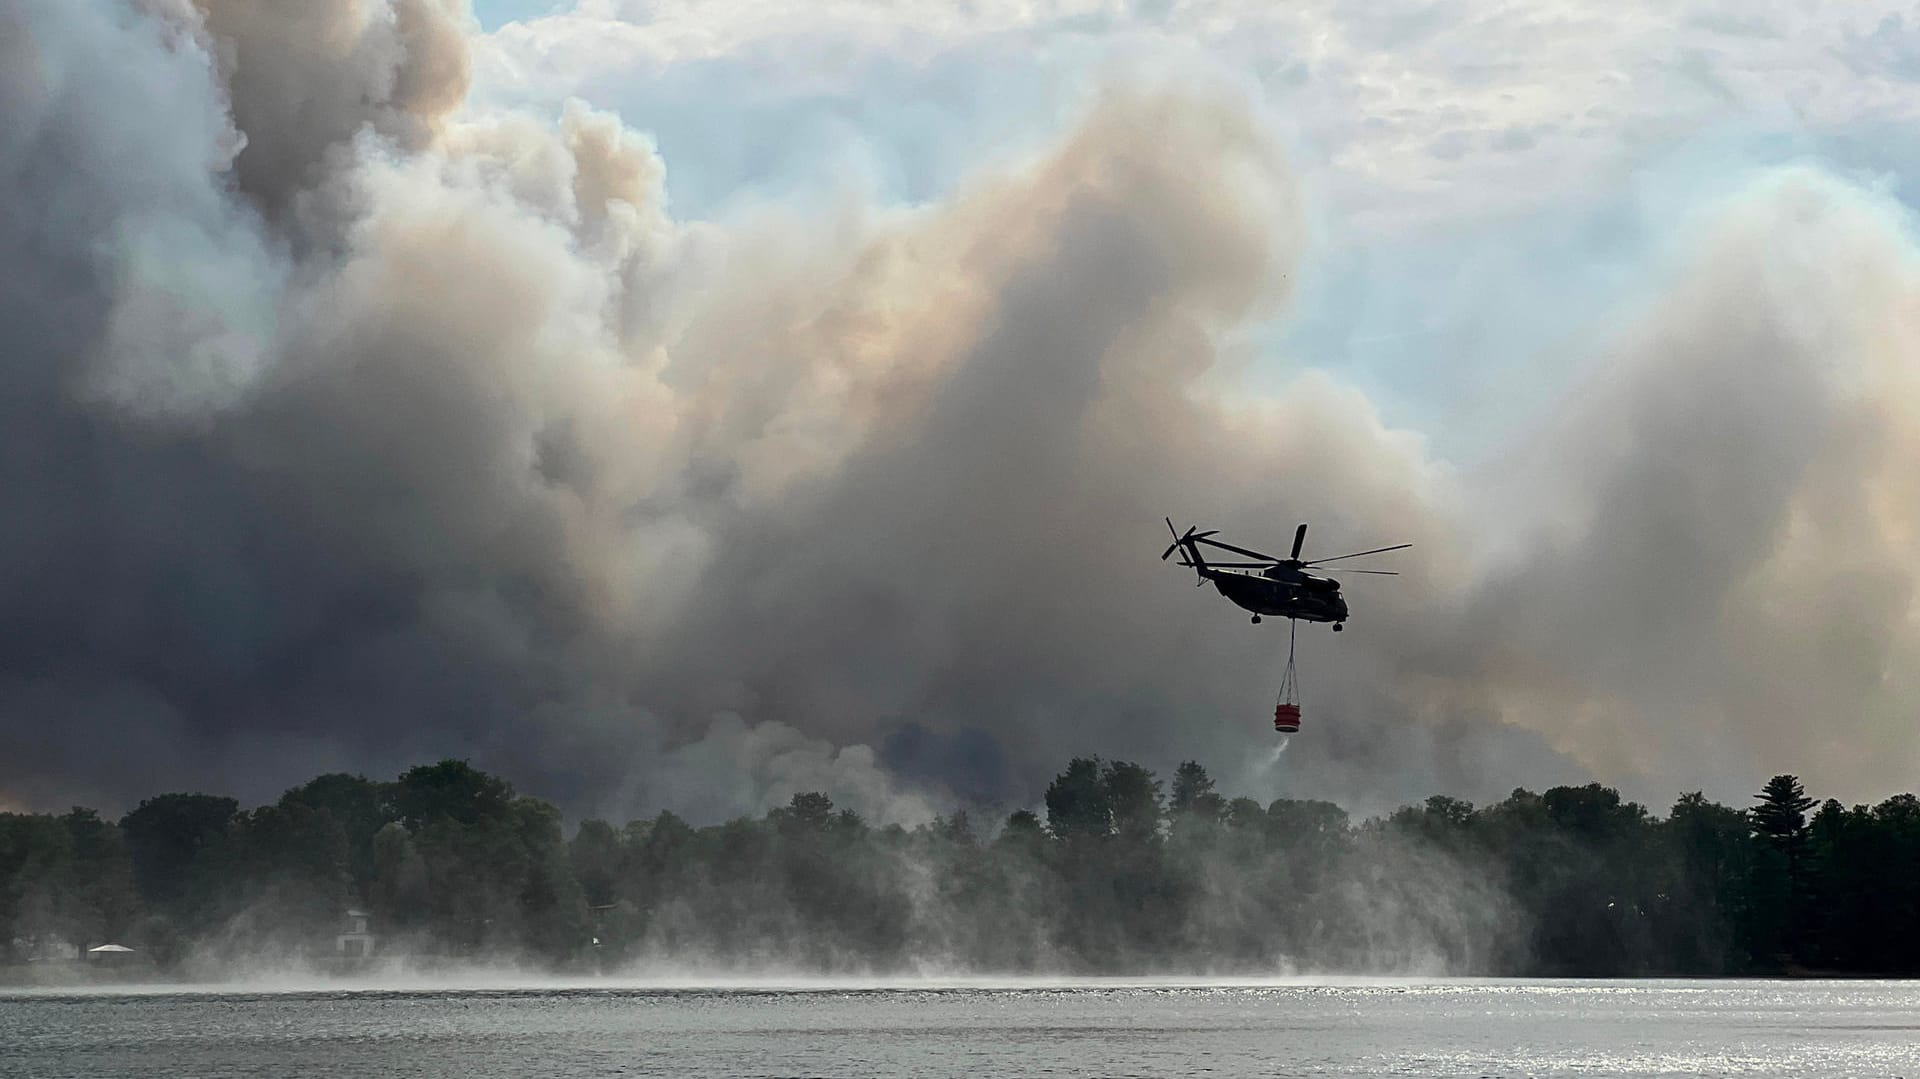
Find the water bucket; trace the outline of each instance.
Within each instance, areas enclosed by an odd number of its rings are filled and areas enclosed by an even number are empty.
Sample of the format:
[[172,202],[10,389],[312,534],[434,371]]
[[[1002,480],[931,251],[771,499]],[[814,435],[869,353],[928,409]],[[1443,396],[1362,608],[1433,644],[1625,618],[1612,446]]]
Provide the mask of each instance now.
[[1298,704],[1286,703],[1279,703],[1275,710],[1274,724],[1276,731],[1289,734],[1297,732],[1300,728],[1300,720],[1301,712]]

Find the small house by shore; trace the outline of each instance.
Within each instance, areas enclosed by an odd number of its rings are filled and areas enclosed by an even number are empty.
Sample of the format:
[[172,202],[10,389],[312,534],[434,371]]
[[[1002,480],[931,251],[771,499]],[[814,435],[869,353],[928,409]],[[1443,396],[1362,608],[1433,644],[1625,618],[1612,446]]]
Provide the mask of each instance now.
[[342,920],[341,931],[336,935],[334,954],[338,959],[363,959],[372,955],[378,939],[370,930],[371,913],[355,908],[345,911]]

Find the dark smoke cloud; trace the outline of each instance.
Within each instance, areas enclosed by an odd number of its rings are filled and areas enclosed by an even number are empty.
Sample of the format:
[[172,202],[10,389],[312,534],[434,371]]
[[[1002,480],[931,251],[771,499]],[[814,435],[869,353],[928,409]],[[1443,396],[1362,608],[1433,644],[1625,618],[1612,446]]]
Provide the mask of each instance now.
[[[1747,785],[1762,769],[1793,766],[1851,791],[1908,782],[1917,744],[1898,712],[1916,642],[1904,559],[1920,497],[1898,465],[1912,440],[1912,255],[1903,226],[1869,198],[1815,176],[1787,177],[1735,207],[1543,439],[1491,476],[1458,476],[1346,387],[1309,375],[1269,400],[1221,395],[1209,376],[1240,353],[1236,330],[1283,304],[1304,225],[1295,184],[1259,111],[1234,92],[1164,84],[1110,85],[1050,152],[915,211],[792,204],[698,226],[667,215],[658,156],[615,118],[573,104],[553,119],[466,108],[465,10],[426,0],[281,4],[10,0],[0,8],[0,319],[8,392],[0,402],[0,795],[35,806],[202,786],[259,798],[323,769],[372,771],[458,754],[582,812],[732,814],[817,788],[882,819],[911,819],[958,800],[1026,799],[1070,753],[1213,762],[1228,789],[1332,797],[1362,810],[1441,790],[1481,797],[1586,775]],[[1311,731],[1280,757],[1264,724],[1282,646],[1155,559],[1166,513],[1270,546],[1304,517],[1321,553],[1412,540],[1391,584],[1353,578],[1354,627],[1304,644]],[[1806,748],[1798,710],[1838,701],[1840,735]]]

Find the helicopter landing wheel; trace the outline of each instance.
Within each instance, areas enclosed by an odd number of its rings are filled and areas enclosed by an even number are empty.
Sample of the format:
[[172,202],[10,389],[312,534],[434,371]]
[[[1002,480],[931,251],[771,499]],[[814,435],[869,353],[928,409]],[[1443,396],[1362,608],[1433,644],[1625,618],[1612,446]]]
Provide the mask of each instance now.
[[1342,632],[1344,628],[1344,623],[1335,623],[1333,626],[1333,632]]
[[1254,615],[1251,619],[1251,624],[1260,624],[1262,620],[1259,615]]

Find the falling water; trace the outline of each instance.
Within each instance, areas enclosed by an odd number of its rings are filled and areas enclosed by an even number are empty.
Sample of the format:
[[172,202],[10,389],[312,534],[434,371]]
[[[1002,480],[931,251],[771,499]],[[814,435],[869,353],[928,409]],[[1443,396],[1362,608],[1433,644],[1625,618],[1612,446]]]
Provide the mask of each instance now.
[[1290,744],[1291,735],[1282,735],[1277,745],[1265,759],[1262,763],[1262,772],[1276,765]]

